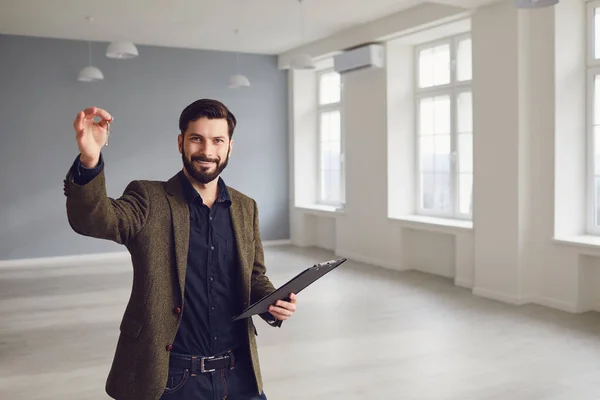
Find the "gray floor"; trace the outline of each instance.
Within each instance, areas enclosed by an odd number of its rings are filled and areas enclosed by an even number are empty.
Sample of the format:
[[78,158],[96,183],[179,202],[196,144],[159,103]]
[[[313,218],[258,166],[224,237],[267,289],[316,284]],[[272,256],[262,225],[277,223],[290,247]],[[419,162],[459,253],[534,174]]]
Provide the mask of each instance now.
[[[274,329],[259,321],[259,348],[267,393],[270,400],[317,399],[415,399],[575,400],[600,399],[600,314],[574,315],[537,306],[516,307],[476,297],[445,279],[414,272],[393,272],[353,262],[349,262],[300,294],[298,313],[280,329]],[[120,318],[129,294],[131,274],[126,265],[113,265],[102,267],[74,268],[24,268],[0,271],[0,399],[59,399],[63,400],[106,399],[104,384],[114,349]],[[270,276],[277,286],[313,262],[334,258],[329,252],[288,247],[268,248],[267,254]]]

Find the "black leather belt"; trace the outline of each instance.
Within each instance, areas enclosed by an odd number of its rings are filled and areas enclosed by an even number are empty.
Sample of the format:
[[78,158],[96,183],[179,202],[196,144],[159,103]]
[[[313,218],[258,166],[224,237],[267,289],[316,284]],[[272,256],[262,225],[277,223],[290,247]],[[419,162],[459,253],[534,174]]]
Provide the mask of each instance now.
[[202,373],[212,372],[223,369],[233,369],[235,366],[235,358],[234,354],[231,350],[227,353],[222,355],[209,357],[200,357],[192,356],[188,359],[184,359],[176,357],[171,357],[169,361],[170,366],[183,369],[188,369],[192,375],[196,375]]

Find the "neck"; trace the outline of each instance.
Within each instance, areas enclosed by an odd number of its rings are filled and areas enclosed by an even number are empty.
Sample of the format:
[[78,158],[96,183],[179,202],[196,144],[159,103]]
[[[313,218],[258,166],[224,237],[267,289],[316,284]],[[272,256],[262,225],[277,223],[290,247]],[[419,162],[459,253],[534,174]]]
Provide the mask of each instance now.
[[191,176],[185,168],[183,168],[183,171],[186,176],[196,191],[199,193],[203,200],[215,200],[218,196],[218,177],[212,181],[206,184],[198,182],[196,179]]

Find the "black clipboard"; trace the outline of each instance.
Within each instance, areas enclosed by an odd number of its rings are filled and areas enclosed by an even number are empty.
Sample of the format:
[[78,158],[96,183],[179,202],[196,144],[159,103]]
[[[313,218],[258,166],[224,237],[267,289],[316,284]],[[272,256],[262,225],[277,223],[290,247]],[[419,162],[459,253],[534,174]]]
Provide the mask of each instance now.
[[268,312],[269,307],[274,304],[279,300],[289,301],[289,297],[290,293],[297,294],[310,285],[346,261],[346,257],[340,259],[327,261],[315,265],[303,271],[275,291],[259,300],[247,308],[240,314],[234,317],[233,321],[251,317],[251,316]]

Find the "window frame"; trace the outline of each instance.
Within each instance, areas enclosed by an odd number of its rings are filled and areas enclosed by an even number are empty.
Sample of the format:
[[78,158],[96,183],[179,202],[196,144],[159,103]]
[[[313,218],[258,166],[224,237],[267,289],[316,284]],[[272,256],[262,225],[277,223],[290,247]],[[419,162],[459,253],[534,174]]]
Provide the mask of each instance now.
[[[316,83],[317,87],[316,94],[317,116],[316,120],[317,124],[317,149],[318,153],[317,168],[317,191],[316,189],[317,196],[316,203],[319,205],[331,206],[343,208],[345,204],[346,176],[345,171],[345,146],[343,112],[343,89],[342,78],[340,75],[340,98],[339,102],[320,105],[321,93],[321,76],[336,71],[330,67],[317,70],[316,76]],[[322,187],[322,140],[321,122],[323,113],[339,111],[340,115],[340,202],[325,201],[323,198]]]
[[[471,79],[463,81],[457,81],[457,55],[458,43],[465,39],[472,39],[472,34],[468,32],[450,36],[420,44],[414,47],[413,59],[413,67],[415,72],[413,76],[413,85],[415,104],[414,110],[415,142],[415,209],[417,214],[427,216],[461,220],[472,220],[472,206],[469,213],[460,213],[460,197],[459,179],[460,175],[458,163],[458,135],[457,100],[460,93],[470,92],[473,97],[473,69],[471,69]],[[449,211],[445,212],[423,208],[421,194],[422,187],[421,180],[420,123],[421,100],[425,98],[432,98],[438,96],[450,96],[450,172],[451,176],[450,183],[450,196],[452,203]],[[446,84],[424,88],[419,87],[420,76],[419,61],[419,54],[423,50],[444,44],[450,45],[450,82]],[[474,129],[471,133],[474,141]],[[471,191],[473,197],[473,189]]]
[[595,179],[595,140],[594,136],[595,102],[595,76],[600,76],[600,58],[595,60],[595,9],[600,7],[600,0],[597,0],[586,3],[586,36],[587,40],[586,47],[586,68],[587,72],[586,81],[586,139],[585,143],[586,149],[586,205],[585,209],[586,233],[600,236],[600,225],[596,225],[597,215],[596,186]]

